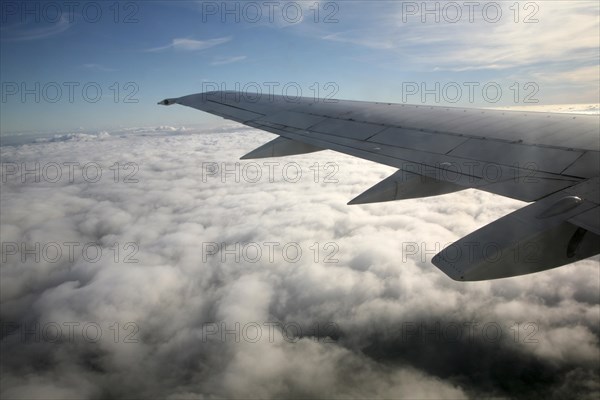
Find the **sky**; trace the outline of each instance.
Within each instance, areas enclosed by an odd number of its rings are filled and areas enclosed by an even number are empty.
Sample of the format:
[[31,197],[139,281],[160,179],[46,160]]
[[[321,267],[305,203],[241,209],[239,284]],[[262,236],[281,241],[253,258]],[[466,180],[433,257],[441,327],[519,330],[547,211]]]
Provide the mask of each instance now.
[[142,1],[138,2],[84,1],[72,6],[69,2],[2,2],[0,63],[2,87],[0,132],[4,135],[17,132],[65,131],[167,124],[218,123],[215,119],[185,110],[165,110],[154,107],[159,100],[219,88],[255,92],[405,103],[456,104],[483,107],[573,103],[598,103],[599,7],[596,1],[497,2],[464,3],[371,1],[243,2]]
[[[346,203],[396,171],[392,168],[330,151],[262,160],[239,160],[242,156],[275,136],[185,107],[155,105],[159,100],[221,86],[283,90],[300,88],[304,96],[333,97],[362,100],[520,108],[598,114],[598,3],[590,2],[520,2],[517,23],[511,3],[501,3],[503,17],[494,23],[494,3],[470,22],[467,5],[459,3],[467,21],[454,22],[451,8],[425,24],[419,3],[381,2],[258,3],[267,17],[255,22],[249,9],[221,20],[222,2],[149,2],[120,2],[116,23],[114,2],[96,3],[53,19],[49,7],[37,23],[35,13],[23,18],[21,2],[2,2],[1,56],[0,235],[0,397],[4,399],[206,398],[451,399],[597,399],[600,393],[600,266],[598,256],[539,273],[492,281],[456,282],[430,263],[434,254],[454,241],[526,205],[519,201],[472,189],[435,197],[353,206]],[[501,88],[505,95],[494,103],[492,92],[454,97],[444,87]],[[72,103],[66,92],[53,103],[53,83],[74,89]],[[93,23],[95,6],[102,8],[102,17]],[[21,100],[21,83],[31,90]],[[104,94],[94,103],[94,87]],[[297,6],[304,18],[293,18]],[[76,88],[89,87],[86,97]]]

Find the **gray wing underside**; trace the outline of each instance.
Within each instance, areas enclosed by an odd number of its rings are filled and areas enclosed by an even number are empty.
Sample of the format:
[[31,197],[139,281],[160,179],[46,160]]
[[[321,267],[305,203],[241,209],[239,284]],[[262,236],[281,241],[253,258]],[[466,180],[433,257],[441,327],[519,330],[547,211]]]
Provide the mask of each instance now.
[[334,100],[323,101],[306,98],[287,98],[280,96],[250,96],[237,92],[210,92],[163,100],[160,104],[179,104],[188,106],[279,135],[276,139],[247,154],[244,158],[279,157],[328,149],[398,168],[398,172],[374,186],[350,202],[356,204],[432,196],[473,188],[533,203],[474,232],[450,246],[433,258],[432,262],[452,278],[459,280],[484,280],[525,274],[559,266],[597,254],[600,250],[600,197],[597,190],[600,167],[600,120],[598,116],[426,106]]

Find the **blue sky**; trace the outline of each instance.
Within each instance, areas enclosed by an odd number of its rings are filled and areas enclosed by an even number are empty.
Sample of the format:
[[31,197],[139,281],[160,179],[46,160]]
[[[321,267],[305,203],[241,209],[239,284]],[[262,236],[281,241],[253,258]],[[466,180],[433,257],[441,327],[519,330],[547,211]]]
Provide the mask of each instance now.
[[1,133],[106,129],[121,127],[218,123],[214,117],[179,107],[156,107],[160,99],[195,93],[216,85],[233,90],[238,87],[282,94],[285,86],[293,96],[298,87],[308,97],[331,95],[347,99],[432,104],[454,104],[487,107],[538,104],[597,103],[599,94],[599,6],[597,1],[569,2],[494,2],[469,9],[465,3],[429,2],[429,14],[421,2],[370,1],[226,2],[147,1],[141,2],[80,2],[74,7],[68,2],[2,2],[1,6]]

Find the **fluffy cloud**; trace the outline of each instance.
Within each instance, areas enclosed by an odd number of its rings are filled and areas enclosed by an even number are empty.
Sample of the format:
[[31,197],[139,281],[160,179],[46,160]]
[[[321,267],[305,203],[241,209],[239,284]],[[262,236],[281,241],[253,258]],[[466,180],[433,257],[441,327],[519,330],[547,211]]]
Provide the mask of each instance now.
[[[243,398],[301,397],[462,398],[495,397],[594,398],[599,392],[599,270],[597,258],[529,276],[487,282],[461,283],[450,280],[429,262],[436,249],[523,205],[516,201],[472,190],[439,197],[350,207],[345,202],[393,172],[391,168],[329,152],[272,160],[238,161],[239,157],[273,136],[238,126],[211,132],[165,127],[83,136],[60,136],[42,143],[0,148],[3,164],[0,220],[3,248],[0,287],[2,332],[1,393],[4,398],[72,398],[127,397],[194,398],[212,397]],[[24,245],[25,255],[6,244]],[[418,252],[407,252],[408,245],[417,245]]]

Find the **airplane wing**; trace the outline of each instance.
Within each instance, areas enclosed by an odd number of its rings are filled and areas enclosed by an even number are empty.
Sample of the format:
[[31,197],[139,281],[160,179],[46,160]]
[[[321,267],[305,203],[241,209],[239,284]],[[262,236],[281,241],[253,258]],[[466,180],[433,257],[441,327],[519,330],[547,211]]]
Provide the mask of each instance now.
[[181,104],[278,135],[275,139],[245,155],[242,159],[289,156],[328,149],[395,167],[398,171],[352,200],[349,204],[360,204],[432,196],[473,188],[525,201],[530,204],[483,227],[452,244],[433,257],[432,263],[453,279],[464,281],[485,280],[521,275],[556,267],[600,254],[600,116],[512,111],[303,98],[218,91],[165,99],[159,105]]

